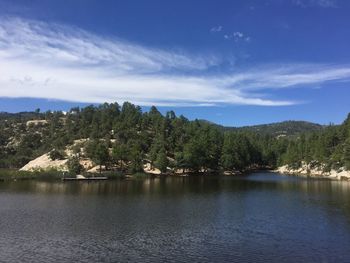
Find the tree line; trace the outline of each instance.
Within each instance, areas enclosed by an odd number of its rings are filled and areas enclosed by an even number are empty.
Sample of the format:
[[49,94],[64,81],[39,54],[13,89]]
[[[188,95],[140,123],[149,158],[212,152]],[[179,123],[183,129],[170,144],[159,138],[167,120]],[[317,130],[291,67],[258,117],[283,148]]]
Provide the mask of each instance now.
[[[329,127],[313,132],[308,131],[297,136],[286,136],[282,137],[247,129],[226,129],[202,120],[191,121],[181,115],[177,116],[172,110],[162,115],[154,105],[148,112],[142,112],[141,107],[126,102],[121,105],[117,103],[105,103],[98,106],[91,105],[83,108],[75,107],[66,113],[59,111],[53,112],[49,111],[41,113],[39,109],[32,113],[0,114],[0,167],[19,168],[34,158],[49,151],[53,158],[64,158],[64,149],[78,139],[90,138],[83,146],[74,148],[74,157],[69,163],[74,169],[79,169],[78,163],[79,155],[84,154],[93,160],[95,164],[109,168],[118,167],[118,169],[133,172],[141,171],[146,160],[152,167],[157,168],[163,172],[167,172],[168,168],[193,172],[227,170],[244,170],[256,167],[275,167],[279,165],[286,164],[297,166],[303,161],[309,162],[313,161],[327,163],[327,167],[341,167],[345,166],[349,168],[349,142],[350,134],[349,117],[342,125]],[[36,123],[27,123],[31,120],[43,120]]]
[[282,157],[283,163],[289,165],[293,168],[297,168],[301,166],[303,161],[304,162],[313,166],[323,166],[323,170],[328,171],[335,169],[345,168],[346,170],[350,170],[350,113],[346,120],[340,125],[331,125],[320,131],[309,133],[303,133],[295,140],[291,140],[289,141],[285,152]]

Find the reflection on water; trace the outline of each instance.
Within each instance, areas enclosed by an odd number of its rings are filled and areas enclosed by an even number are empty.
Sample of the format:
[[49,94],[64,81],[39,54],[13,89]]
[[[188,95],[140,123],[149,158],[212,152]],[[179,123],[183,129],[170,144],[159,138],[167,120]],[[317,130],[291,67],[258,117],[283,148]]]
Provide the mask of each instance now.
[[6,262],[74,262],[157,262],[161,261],[178,262],[350,262],[350,256],[350,182],[343,182],[290,177],[268,173],[256,173],[249,176],[239,177],[197,177],[123,180],[92,182],[52,182],[30,181],[6,182],[0,183],[0,262]]
[[261,190],[298,191],[312,194],[317,193],[342,195],[349,196],[350,192],[350,182],[321,179],[308,178],[301,178],[279,175],[272,173],[256,173],[248,176],[234,177],[207,176],[195,177],[175,177],[159,178],[139,179],[86,182],[81,181],[73,182],[49,181],[39,181],[31,180],[15,182],[2,182],[0,185],[0,190],[4,191],[23,192],[49,194],[54,194],[105,195],[118,195],[131,194],[152,195],[156,194],[161,195],[167,194],[176,195],[180,195],[186,193],[207,193],[221,191],[228,191],[232,190],[237,191],[254,190],[252,189]]

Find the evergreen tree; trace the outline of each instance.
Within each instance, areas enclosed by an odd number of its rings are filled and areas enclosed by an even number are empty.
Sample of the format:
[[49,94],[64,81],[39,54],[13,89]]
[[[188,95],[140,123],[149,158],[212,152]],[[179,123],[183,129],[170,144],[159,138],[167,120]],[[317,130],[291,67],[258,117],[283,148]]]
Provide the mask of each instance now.
[[131,163],[130,167],[130,171],[133,173],[138,172],[142,172],[143,170],[143,165],[142,161],[143,159],[143,155],[142,148],[139,142],[135,141],[130,141],[128,147],[130,150],[129,154]]
[[168,161],[166,154],[166,152],[164,148],[163,148],[158,152],[157,157],[155,163],[156,168],[157,168],[163,173],[165,173],[167,171]]
[[84,167],[80,164],[79,159],[77,156],[73,156],[68,159],[67,164],[69,172],[73,173],[74,174],[80,174],[82,172],[83,168]]
[[344,145],[344,150],[343,159],[344,165],[347,170],[350,170],[350,136],[346,141]]
[[124,144],[118,144],[116,143],[113,147],[112,151],[112,155],[114,159],[115,160],[119,163],[120,169],[123,170],[123,166],[129,159],[129,151],[128,147]]
[[[190,121],[183,116],[177,117],[173,111],[167,112],[164,117],[154,105],[148,112],[142,113],[141,108],[126,101],[121,107],[116,103],[109,104],[105,103],[98,106],[91,105],[83,108],[72,108],[66,115],[59,111],[48,111],[43,114],[39,111],[13,114],[5,113],[0,113],[0,167],[20,167],[29,161],[53,149],[63,153],[68,145],[72,150],[73,140],[90,138],[90,141],[73,148],[74,155],[90,157],[97,165],[109,165],[112,156],[121,169],[128,169],[132,171],[142,171],[144,159],[150,160],[151,164],[165,172],[167,167],[195,171],[214,171],[219,169],[232,170],[243,170],[256,165],[273,167],[286,164],[297,167],[303,161],[307,163],[327,165],[328,169],[349,168],[350,114],[342,125],[331,125],[327,127],[323,127],[302,122],[286,122],[274,125],[267,125],[236,129],[223,127],[199,120]],[[46,123],[26,125],[29,120],[45,120]]]
[[107,169],[107,164],[109,160],[109,152],[107,147],[105,143],[99,142],[98,142],[95,147],[92,153],[92,160],[100,167],[99,170],[101,174],[102,169],[102,165],[106,165],[105,166]]

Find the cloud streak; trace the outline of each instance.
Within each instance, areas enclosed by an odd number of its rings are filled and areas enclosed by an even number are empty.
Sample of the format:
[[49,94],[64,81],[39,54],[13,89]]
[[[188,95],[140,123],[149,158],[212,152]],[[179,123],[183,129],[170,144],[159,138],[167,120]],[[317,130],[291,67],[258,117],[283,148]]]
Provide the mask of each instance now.
[[233,72],[225,70],[220,74],[212,74],[212,68],[220,67],[223,62],[218,57],[205,55],[198,56],[181,52],[168,51],[150,48],[117,39],[98,36],[77,28],[13,18],[0,18],[0,96],[13,98],[20,97],[56,99],[68,101],[95,103],[119,101],[117,102],[129,101],[141,105],[176,106],[206,106],[230,104],[272,106],[293,105],[296,101],[271,99],[271,90],[279,88],[291,88],[316,85],[329,81],[350,80],[350,66],[304,65],[278,65]]
[[336,0],[293,0],[292,3],[297,6],[304,8],[311,7],[332,8],[336,8],[338,7],[337,2]]

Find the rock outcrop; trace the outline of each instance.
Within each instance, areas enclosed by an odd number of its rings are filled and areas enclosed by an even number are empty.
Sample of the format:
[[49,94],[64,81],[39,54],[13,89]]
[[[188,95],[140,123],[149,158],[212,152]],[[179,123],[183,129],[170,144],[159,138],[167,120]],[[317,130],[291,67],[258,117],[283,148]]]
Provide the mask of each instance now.
[[21,168],[20,171],[34,171],[41,170],[39,171],[51,170],[51,169],[59,171],[68,171],[67,164],[67,159],[59,160],[52,160],[49,155],[49,153],[47,153],[42,155],[31,161]]
[[284,174],[292,175],[307,176],[312,177],[325,178],[337,180],[350,180],[350,171],[342,167],[337,170],[324,171],[324,166],[322,165],[316,166],[312,166],[303,162],[300,168],[292,168],[287,165],[282,166],[275,170],[278,172]]

